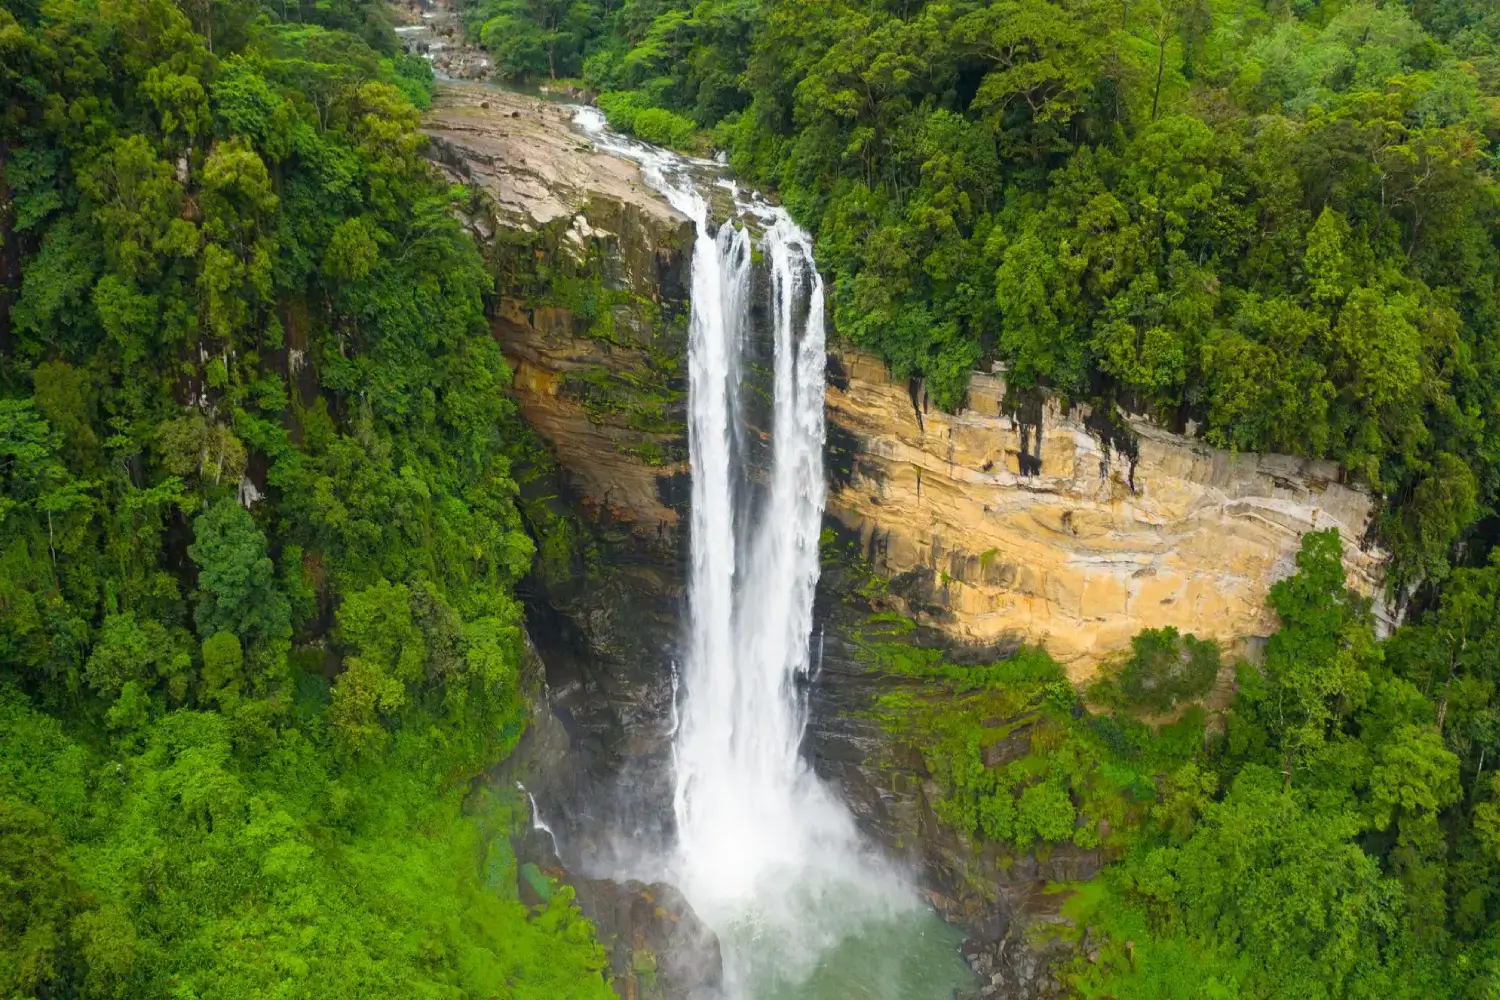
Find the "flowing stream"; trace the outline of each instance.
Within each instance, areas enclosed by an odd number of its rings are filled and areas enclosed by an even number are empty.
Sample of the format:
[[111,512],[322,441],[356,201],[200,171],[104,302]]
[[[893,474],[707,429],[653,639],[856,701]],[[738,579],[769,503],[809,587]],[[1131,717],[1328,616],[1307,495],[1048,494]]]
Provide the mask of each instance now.
[[[811,242],[783,210],[739,189],[711,162],[689,159],[613,134],[595,109],[582,108],[577,123],[599,146],[640,163],[645,180],[695,223],[689,332],[689,445],[692,474],[690,625],[675,736],[677,846],[670,864],[672,878],[723,943],[727,987],[735,1000],[802,1000],[869,997],[884,1000],[949,1000],[955,987],[973,982],[957,953],[958,934],[920,904],[912,887],[862,840],[846,807],[810,770],[800,753],[824,496],[824,288],[813,262]],[[769,467],[752,483],[744,381],[755,334],[749,318],[757,306],[767,318],[773,342]],[[714,227],[709,194],[734,204],[734,220]]]

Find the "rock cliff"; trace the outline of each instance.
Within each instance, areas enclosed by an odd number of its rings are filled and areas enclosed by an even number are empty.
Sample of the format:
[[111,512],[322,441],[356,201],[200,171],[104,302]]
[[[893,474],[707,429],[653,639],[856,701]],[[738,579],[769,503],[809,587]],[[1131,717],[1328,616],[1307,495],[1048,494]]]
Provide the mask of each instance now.
[[[846,540],[824,545],[822,573],[815,606],[816,654],[814,675],[808,690],[808,717],[805,750],[817,775],[837,788],[865,834],[914,871],[925,896],[944,919],[965,929],[964,958],[980,978],[975,994],[983,1000],[1045,1000],[1065,994],[1051,972],[1052,961],[1070,954],[1068,945],[1034,932],[1059,919],[1065,894],[1047,891],[1050,886],[1092,879],[1106,859],[1097,851],[1056,844],[1046,852],[1017,852],[1002,845],[968,838],[940,820],[936,809],[943,793],[920,753],[883,726],[877,706],[884,695],[926,690],[911,678],[887,672],[863,649],[872,615],[888,611],[889,589],[870,588],[869,565],[851,554]],[[1014,651],[1005,645],[961,646],[935,628],[920,625],[905,639],[914,645],[945,649],[951,662],[985,663]],[[986,767],[1000,768],[1032,751],[1025,735],[995,743],[985,757]]]
[[1266,635],[1275,627],[1265,599],[1272,582],[1290,573],[1303,531],[1339,527],[1352,584],[1367,595],[1380,595],[1386,554],[1364,542],[1375,505],[1368,492],[1339,483],[1336,465],[1278,455],[1233,454],[1160,429],[1143,419],[1120,415],[1106,424],[1082,406],[1066,413],[1054,401],[1008,402],[1003,375],[975,374],[967,408],[950,416],[928,405],[918,383],[899,382],[874,358],[847,352],[830,365],[830,515],[861,537],[867,559],[893,582],[907,612],[961,641],[987,643],[1008,639],[1042,643],[1079,681],[1142,629],[1169,625],[1229,644]]
[[691,223],[645,186],[635,165],[602,153],[571,128],[571,107],[475,85],[444,85],[424,122],[436,161],[455,179],[469,184],[479,193],[467,216],[496,276],[499,296],[492,311],[492,328],[515,373],[514,390],[523,415],[555,451],[572,493],[593,524],[624,526],[642,543],[669,552],[675,550],[686,483],[683,373]]
[[523,837],[518,852],[550,874],[566,874],[608,951],[616,990],[638,1000],[717,996],[718,944],[671,887],[595,877],[631,867],[671,838],[670,670],[679,637],[686,510],[685,340],[692,224],[645,186],[635,165],[598,152],[571,127],[572,108],[487,87],[447,83],[423,122],[435,164],[474,193],[462,211],[497,281],[490,313],[491,328],[514,373],[512,389],[520,414],[545,445],[541,456],[522,442],[516,470],[523,514],[540,550],[537,569],[522,583],[536,692],[532,720],[521,746],[494,779],[506,789],[523,780],[557,838]]
[[[1039,641],[1080,680],[1143,628],[1169,625],[1226,643],[1253,643],[1275,626],[1264,599],[1271,583],[1288,573],[1302,532],[1337,526],[1345,539],[1346,563],[1356,588],[1379,597],[1386,555],[1365,541],[1375,502],[1366,491],[1340,483],[1336,465],[1284,456],[1229,453],[1122,414],[1105,421],[1083,407],[1064,412],[1055,401],[1008,399],[1003,375],[975,374],[967,408],[950,416],[928,405],[919,385],[893,379],[874,358],[844,351],[830,363],[830,517],[860,536],[871,564],[893,579],[906,611],[962,642]],[[688,487],[683,404],[690,223],[645,186],[636,166],[596,150],[570,127],[570,108],[488,88],[447,86],[427,118],[438,162],[482,193],[469,218],[489,255],[501,289],[491,321],[515,373],[515,393],[523,415],[556,453],[566,488],[590,523],[627,531],[637,543],[669,556],[679,554]]]
[[[580,515],[586,534],[554,573],[539,569],[526,584],[528,625],[546,681],[532,726],[504,781],[525,780],[559,838],[530,848],[544,867],[559,844],[574,875],[629,869],[630,854],[671,840],[670,709],[682,613],[686,515],[685,336],[691,224],[645,187],[635,166],[600,153],[570,128],[568,108],[490,89],[449,85],[426,120],[435,161],[478,193],[465,212],[498,280],[491,324],[514,371],[518,407],[556,459],[521,486],[527,503],[557,510],[558,524]],[[1302,531],[1337,525],[1346,540],[1346,563],[1357,588],[1379,595],[1385,555],[1364,544],[1374,502],[1325,463],[1222,452],[1125,415],[1098,415],[1008,393],[1001,375],[975,375],[968,408],[951,416],[928,406],[919,385],[895,380],[880,362],[853,352],[834,352],[829,363],[828,524],[857,539],[862,563],[891,579],[881,597],[924,623],[921,642],[952,646],[986,662],[1022,641],[1041,642],[1080,680],[1142,628],[1170,625],[1230,643],[1268,634],[1274,624],[1264,602],[1272,581],[1289,572]],[[1031,948],[1026,928],[1055,918],[1059,897],[1041,892],[1046,883],[1092,878],[1103,858],[1074,848],[1017,856],[962,838],[937,820],[932,775],[872,720],[871,705],[905,679],[885,675],[857,652],[857,633],[871,611],[858,575],[826,564],[817,603],[816,675],[810,685],[807,751],[820,775],[836,784],[868,833],[918,869],[936,907],[974,932],[964,952],[984,980],[982,995],[1021,1000],[1050,994],[1046,951]],[[607,939],[619,984],[655,978],[655,957],[709,952],[709,960],[660,977],[676,996],[714,984],[712,945],[686,946],[651,921],[668,889],[571,877]]]

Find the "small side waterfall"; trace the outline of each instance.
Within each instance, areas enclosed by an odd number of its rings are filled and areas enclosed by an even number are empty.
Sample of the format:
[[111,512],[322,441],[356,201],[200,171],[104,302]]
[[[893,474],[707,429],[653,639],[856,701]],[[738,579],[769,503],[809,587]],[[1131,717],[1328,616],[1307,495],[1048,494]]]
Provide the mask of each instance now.
[[553,830],[542,818],[535,797],[525,786],[522,782],[516,781],[516,788],[526,796],[529,804],[533,830],[546,834],[549,839],[553,856],[560,859],[559,848],[557,838]]
[[[824,952],[865,923],[915,906],[915,896],[861,841],[848,810],[810,770],[799,752],[806,716],[802,682],[809,672],[813,601],[819,573],[819,541],[825,496],[823,468],[825,348],[823,284],[814,264],[811,240],[782,209],[744,194],[719,177],[717,164],[683,158],[613,134],[594,109],[580,109],[577,122],[602,147],[640,163],[647,181],[694,222],[689,353],[689,447],[692,472],[690,624],[680,709],[674,706],[677,844],[671,876],[724,942],[728,985],[738,994],[763,998],[812,971]],[[763,307],[772,328],[774,352],[769,481],[751,486],[748,478],[745,401],[742,397],[752,307]],[[703,191],[707,183],[727,187],[741,217],[714,228]],[[758,231],[759,265],[755,258],[751,228]],[[761,287],[768,301],[751,302]]]

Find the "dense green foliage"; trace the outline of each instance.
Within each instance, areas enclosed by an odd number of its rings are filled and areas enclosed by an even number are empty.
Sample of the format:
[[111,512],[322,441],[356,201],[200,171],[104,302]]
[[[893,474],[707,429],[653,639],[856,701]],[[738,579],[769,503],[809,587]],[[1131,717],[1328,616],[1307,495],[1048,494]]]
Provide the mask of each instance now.
[[1090,698],[1108,706],[1143,711],[1168,712],[1182,702],[1201,698],[1209,692],[1220,672],[1222,661],[1217,643],[1181,633],[1175,628],[1145,629],[1132,639],[1130,652],[1119,662],[1108,664],[1088,691]]
[[[1004,360],[1013,382],[1197,422],[1214,444],[1330,456],[1384,493],[1397,583],[1429,582],[1411,623],[1377,641],[1367,603],[1346,589],[1336,535],[1314,532],[1270,601],[1282,623],[1259,666],[1239,666],[1233,704],[1219,717],[1196,705],[1219,672],[1218,651],[1167,629],[1144,634],[1097,693],[1113,714],[1093,714],[1040,651],[973,668],[910,644],[898,618],[869,621],[866,654],[913,684],[881,703],[881,720],[925,758],[944,823],[1015,852],[1098,848],[1112,864],[1068,906],[1101,950],[1069,972],[1078,993],[1101,997],[1494,997],[1500,988],[1500,561],[1463,542],[1496,495],[1494,96],[1500,88],[1500,15],[1473,3],[1125,4],[1004,0],[989,5],[721,0],[476,0],[465,16],[510,78],[583,75],[614,122],[654,141],[693,148],[709,131],[748,180],[773,187],[817,234],[839,333],[925,380],[938,405],[958,406],[975,363]],[[511,749],[524,722],[516,582],[537,555],[522,525],[546,523],[539,576],[563,578],[595,558],[545,496],[519,497],[506,369],[482,321],[489,276],[424,159],[416,112],[431,96],[427,64],[401,56],[375,2],[5,0],[0,6],[0,895],[0,995],[609,997],[601,953],[565,890],[532,909],[519,902],[508,799],[469,784]],[[666,391],[581,374],[576,389],[591,414],[623,412],[632,428],[665,431]],[[518,275],[587,318],[613,315],[585,275]],[[1173,713],[1154,728],[1130,713]]]
[[581,74],[617,126],[684,147],[688,120],[713,133],[742,178],[775,190],[818,238],[818,257],[833,290],[831,316],[840,335],[887,358],[899,377],[923,375],[930,399],[950,410],[963,402],[970,370],[986,359],[1004,361],[1012,383],[1146,411],[1228,448],[1332,457],[1391,500],[1382,533],[1398,556],[1395,583],[1442,578],[1458,540],[1494,502],[1500,412],[1494,404],[1500,291],[1493,170],[1500,80],[1500,18],[1485,0],[1403,5],[1327,0],[1243,4],[1226,0],[919,2],[756,0],[570,0],[560,22],[550,0],[469,0],[464,17],[511,77],[536,76],[540,62],[511,56],[518,17],[542,38],[566,37],[556,74]]
[[424,159],[416,106],[431,97],[430,67],[400,54],[378,3],[212,2],[178,8],[165,0],[0,3],[0,842],[0,996],[389,996],[610,997],[602,954],[566,890],[532,911],[519,901],[506,796],[470,792],[470,781],[512,749],[523,725],[520,610],[511,588],[533,561],[510,470],[515,424],[506,371],[482,313],[491,280],[442,187]]
[[[941,792],[937,815],[967,835],[1043,855],[1063,844],[1099,849],[1110,863],[1096,882],[1075,889],[1066,909],[1077,924],[1048,931],[1094,942],[1067,975],[1079,995],[1106,998],[1489,998],[1500,989],[1500,731],[1495,693],[1500,563],[1456,571],[1435,611],[1377,642],[1366,601],[1346,589],[1338,535],[1330,531],[1305,535],[1296,573],[1273,588],[1270,601],[1282,621],[1259,666],[1240,665],[1235,701],[1211,726],[1203,708],[1184,706],[1177,721],[1152,728],[1122,712],[1101,716],[1086,711],[1056,665],[1036,649],[988,666],[954,666],[940,652],[901,641],[910,623],[878,614],[865,626],[865,654],[887,671],[923,682],[883,698],[878,716],[891,733],[920,751]],[[1184,664],[1187,651],[1181,637],[1161,631],[1143,634],[1116,683],[1136,670]],[[1160,709],[1159,701],[1119,698],[1124,707]]]
[[618,130],[633,134],[646,141],[678,149],[691,149],[697,138],[697,127],[693,120],[651,104],[649,97],[639,91],[612,91],[599,96],[599,105],[611,126]]

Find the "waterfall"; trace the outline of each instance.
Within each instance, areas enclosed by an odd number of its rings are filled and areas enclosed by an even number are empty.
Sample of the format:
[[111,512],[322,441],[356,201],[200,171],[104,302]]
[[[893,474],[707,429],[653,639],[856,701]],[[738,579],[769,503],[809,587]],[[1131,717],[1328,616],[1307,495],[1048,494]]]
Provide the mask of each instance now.
[[525,786],[522,782],[516,781],[516,788],[527,797],[529,803],[533,830],[546,834],[550,842],[553,857],[560,861],[561,857],[559,850],[557,838],[553,830],[542,818],[535,797]]
[[[596,110],[580,109],[577,121],[599,146],[639,162],[646,180],[695,224],[689,330],[689,449],[692,477],[690,619],[680,708],[674,704],[675,809],[678,839],[671,873],[698,913],[725,939],[726,974],[736,991],[764,997],[776,981],[795,978],[866,918],[881,918],[912,904],[912,893],[864,848],[848,810],[811,771],[800,754],[825,488],[823,469],[825,352],[823,283],[814,264],[811,239],[781,210],[720,179],[718,164],[682,158],[610,133]],[[763,306],[774,338],[769,477],[754,489],[747,474],[746,414],[741,385],[751,340],[750,309]],[[703,190],[714,183],[728,190],[740,217],[714,228]],[[754,281],[752,229],[756,229],[765,281]],[[751,302],[758,287],[768,300]]]

